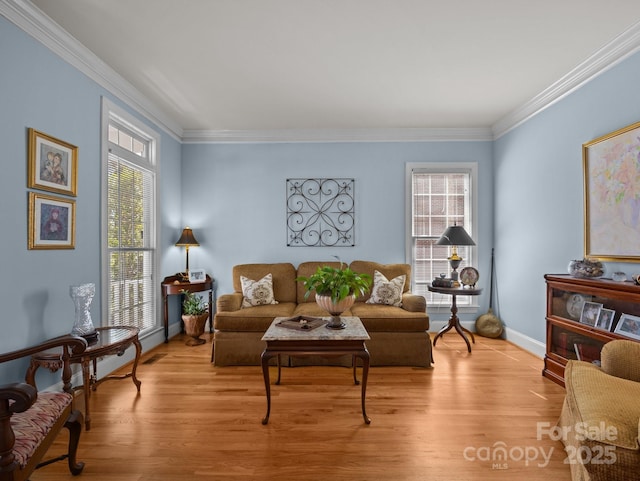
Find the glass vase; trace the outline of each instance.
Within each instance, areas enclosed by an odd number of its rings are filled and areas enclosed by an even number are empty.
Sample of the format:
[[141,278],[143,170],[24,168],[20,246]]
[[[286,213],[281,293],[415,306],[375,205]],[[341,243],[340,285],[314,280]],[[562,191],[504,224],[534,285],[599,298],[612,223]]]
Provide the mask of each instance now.
[[71,333],[73,335],[89,338],[94,338],[97,334],[91,318],[90,310],[90,306],[95,293],[95,286],[94,282],[75,286],[70,286],[69,293],[75,305],[75,321]]

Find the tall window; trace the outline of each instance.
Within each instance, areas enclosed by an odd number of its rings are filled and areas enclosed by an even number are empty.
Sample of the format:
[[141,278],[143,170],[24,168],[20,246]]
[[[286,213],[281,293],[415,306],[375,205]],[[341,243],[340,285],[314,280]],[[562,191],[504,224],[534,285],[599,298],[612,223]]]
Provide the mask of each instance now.
[[158,322],[156,314],[157,295],[156,240],[156,184],[155,161],[157,137],[125,113],[105,100],[103,107],[103,131],[107,148],[103,150],[103,187],[105,191],[103,198],[103,252],[105,296],[107,311],[106,319],[109,326],[128,325],[138,327],[143,333],[156,327]]
[[[439,246],[435,244],[449,225],[462,225],[471,236],[475,237],[473,222],[473,201],[472,194],[475,175],[475,166],[468,164],[450,164],[442,165],[421,164],[407,166],[407,185],[410,198],[407,206],[410,229],[408,240],[408,248],[411,258],[413,284],[412,288],[415,293],[425,296],[429,304],[450,304],[450,297],[428,292],[427,284],[443,272],[448,278],[451,270],[448,260],[451,248],[447,246]],[[458,246],[458,254],[464,259],[457,271],[468,265],[472,265],[474,250],[471,246]],[[462,306],[474,301],[462,296],[457,303]]]

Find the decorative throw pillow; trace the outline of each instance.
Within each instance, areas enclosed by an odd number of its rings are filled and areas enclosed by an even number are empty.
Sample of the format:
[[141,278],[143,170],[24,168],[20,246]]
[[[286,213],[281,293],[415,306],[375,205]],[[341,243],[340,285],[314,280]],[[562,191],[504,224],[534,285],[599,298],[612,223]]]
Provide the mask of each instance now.
[[370,298],[365,302],[372,304],[382,304],[401,307],[402,303],[402,295],[404,286],[406,279],[406,275],[400,275],[389,281],[383,274],[376,270],[374,270],[374,274],[373,285]]
[[243,276],[240,277],[242,288],[243,297],[242,306],[244,308],[262,305],[273,304],[279,303],[274,298],[272,279],[272,275],[270,272],[261,279],[257,281],[249,279]]

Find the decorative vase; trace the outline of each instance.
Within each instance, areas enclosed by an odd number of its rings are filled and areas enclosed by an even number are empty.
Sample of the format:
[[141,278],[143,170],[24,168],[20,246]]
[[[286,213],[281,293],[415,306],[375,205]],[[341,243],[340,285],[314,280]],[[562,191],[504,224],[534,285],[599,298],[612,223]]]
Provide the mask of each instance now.
[[75,286],[70,286],[69,293],[75,305],[75,321],[71,333],[72,335],[84,337],[88,341],[96,340],[98,335],[92,322],[90,311],[90,306],[95,293],[95,286],[94,282]]
[[198,315],[189,315],[183,314],[182,319],[184,323],[185,333],[190,337],[185,344],[189,346],[201,345],[207,341],[199,337],[204,333],[205,324],[210,314],[206,313]]
[[345,311],[352,307],[355,301],[355,295],[351,295],[342,300],[334,303],[331,296],[321,295],[316,294],[315,298],[318,306],[327,311],[331,316],[331,318],[326,327],[333,329],[344,329],[345,325],[339,316]]

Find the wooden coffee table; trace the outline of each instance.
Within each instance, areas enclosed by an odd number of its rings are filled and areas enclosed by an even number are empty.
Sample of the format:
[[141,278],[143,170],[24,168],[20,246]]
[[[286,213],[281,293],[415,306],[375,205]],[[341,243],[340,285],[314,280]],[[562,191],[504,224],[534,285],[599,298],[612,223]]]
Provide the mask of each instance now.
[[[364,422],[369,425],[371,421],[366,413],[365,402],[368,373],[370,362],[370,356],[365,344],[370,338],[360,319],[356,317],[341,317],[346,327],[342,329],[328,329],[324,324],[309,330],[295,329],[279,326],[278,323],[286,318],[274,318],[274,320],[262,338],[266,343],[266,347],[261,356],[261,360],[267,399],[267,411],[265,416],[262,420],[262,424],[267,424],[270,416],[271,400],[269,368],[269,359],[278,356],[278,376],[275,384],[280,384],[281,374],[280,355],[303,356],[317,355],[324,356],[336,356],[348,354],[353,355],[353,368],[354,384],[361,384],[361,405]],[[362,359],[362,383],[358,381],[356,373],[357,358]],[[327,322],[331,318],[325,318]]]

